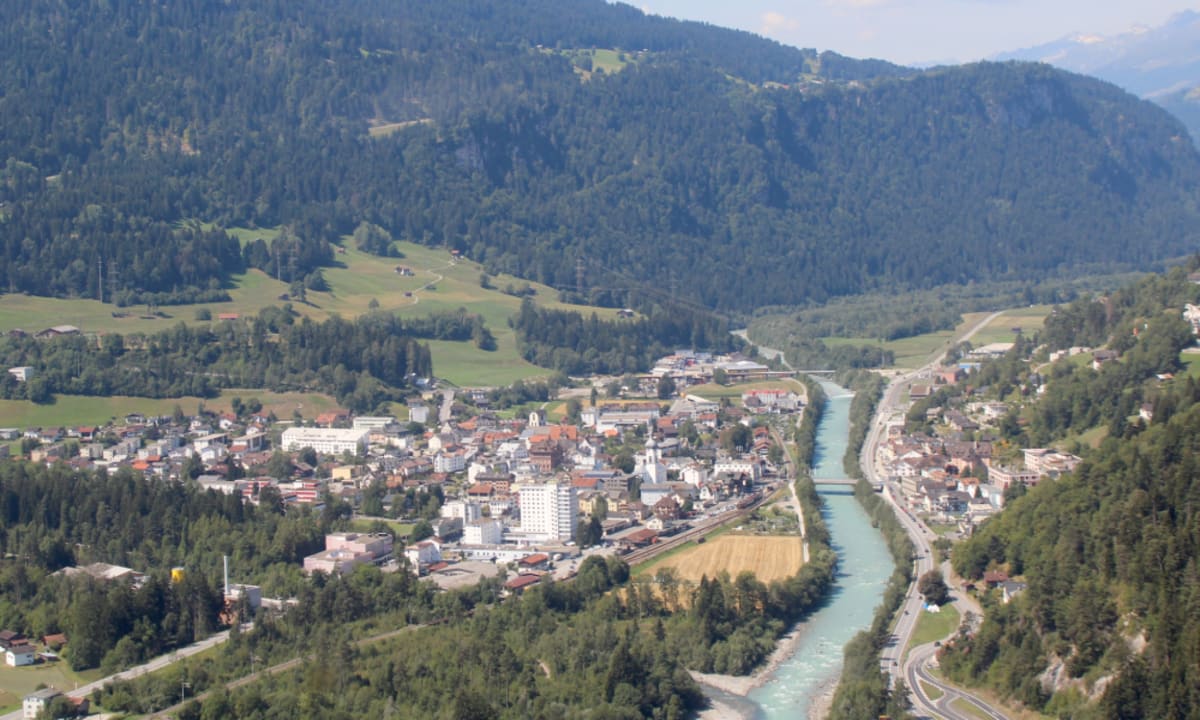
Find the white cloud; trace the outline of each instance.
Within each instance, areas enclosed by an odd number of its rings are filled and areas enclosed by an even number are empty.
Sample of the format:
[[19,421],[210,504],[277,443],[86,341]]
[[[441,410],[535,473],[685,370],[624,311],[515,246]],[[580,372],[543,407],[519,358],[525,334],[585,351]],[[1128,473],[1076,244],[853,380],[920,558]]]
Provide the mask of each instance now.
[[768,11],[762,14],[762,23],[760,34],[765,36],[769,36],[784,32],[791,32],[800,29],[800,24],[798,20],[786,16],[776,11]]

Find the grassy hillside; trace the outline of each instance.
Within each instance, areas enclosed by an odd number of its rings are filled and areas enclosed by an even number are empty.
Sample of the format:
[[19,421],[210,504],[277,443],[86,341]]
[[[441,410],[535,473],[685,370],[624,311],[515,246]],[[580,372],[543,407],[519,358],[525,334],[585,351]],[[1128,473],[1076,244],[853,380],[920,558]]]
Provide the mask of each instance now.
[[[26,401],[0,399],[0,423],[6,427],[64,427],[84,425],[101,425],[133,413],[148,415],[170,415],[177,406],[186,413],[194,413],[201,404],[208,409],[220,412],[230,411],[233,398],[237,397],[244,401],[256,399],[263,403],[263,413],[274,412],[277,417],[288,420],[296,410],[308,418],[338,407],[332,396],[316,393],[276,393],[260,390],[229,390],[214,398],[187,397],[159,399],[120,396],[102,397],[61,395],[51,404],[37,404]],[[403,414],[407,408],[397,404],[392,409]]]
[[[379,258],[348,247],[343,254],[335,255],[339,265],[324,271],[331,290],[327,292],[309,291],[306,303],[292,302],[294,310],[317,321],[335,315],[349,318],[367,312],[374,300],[381,309],[407,316],[423,316],[433,312],[463,308],[482,316],[497,340],[497,350],[485,353],[469,343],[431,342],[436,374],[458,385],[504,385],[521,378],[544,376],[549,372],[520,359],[508,319],[520,306],[520,298],[501,292],[509,284],[520,286],[525,282],[504,274],[491,278],[492,290],[480,287],[481,265],[468,260],[452,258],[446,251],[402,242],[396,244],[404,258]],[[146,306],[122,308],[88,299],[59,299],[16,294],[0,296],[0,332],[18,328],[32,332],[57,324],[72,324],[89,333],[148,333],[166,329],[178,323],[196,323],[197,312],[208,311],[215,320],[221,314],[253,315],[268,305],[281,305],[280,295],[288,292],[288,283],[277,281],[260,270],[252,269],[234,278],[230,302],[162,307],[153,315]],[[616,316],[613,309],[566,305],[558,301],[556,290],[531,282],[537,304],[555,308],[570,308],[608,318]],[[241,239],[272,238],[276,230],[238,229],[232,232]],[[397,265],[412,269],[413,276],[402,276],[395,271]]]

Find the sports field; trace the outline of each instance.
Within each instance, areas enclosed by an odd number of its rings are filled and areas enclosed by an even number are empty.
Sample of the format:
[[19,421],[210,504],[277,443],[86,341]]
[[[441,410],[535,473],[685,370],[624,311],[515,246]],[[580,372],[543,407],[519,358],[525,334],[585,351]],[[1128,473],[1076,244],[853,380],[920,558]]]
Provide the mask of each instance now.
[[654,572],[664,567],[673,567],[680,580],[697,584],[703,575],[712,578],[724,571],[734,578],[746,570],[753,572],[759,580],[765,583],[786,578],[796,574],[803,564],[802,553],[802,539],[798,536],[747,535],[729,532],[721,535],[705,543],[692,546],[683,552],[673,554],[661,562],[654,564]]

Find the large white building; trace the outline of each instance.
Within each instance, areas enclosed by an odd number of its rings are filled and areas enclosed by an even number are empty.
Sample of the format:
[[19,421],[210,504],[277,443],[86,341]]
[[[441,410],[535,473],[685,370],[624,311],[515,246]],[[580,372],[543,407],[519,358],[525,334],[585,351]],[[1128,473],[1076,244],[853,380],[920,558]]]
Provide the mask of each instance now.
[[464,524],[462,542],[467,545],[493,545],[503,543],[503,525],[501,521],[489,518],[482,518]]
[[452,473],[461,472],[466,469],[466,453],[461,450],[450,452],[441,452],[436,455],[434,461],[434,472],[441,473]]
[[574,539],[578,514],[578,500],[575,488],[568,482],[560,483],[552,483],[526,485],[520,488],[521,532],[527,535],[541,537],[547,540],[569,540]]
[[732,477],[737,477],[744,474],[755,482],[758,482],[761,478],[761,467],[757,461],[746,459],[723,459],[714,463],[713,470],[714,475],[726,474]]
[[396,423],[396,418],[392,416],[356,416],[352,422],[352,427],[356,429],[380,430]]
[[457,518],[461,519],[466,523],[470,523],[478,520],[482,517],[481,508],[478,502],[473,501],[453,500],[445,503],[441,506],[440,515],[445,518]]
[[356,453],[367,450],[370,429],[346,429],[293,427],[282,432],[281,443],[283,451],[295,451],[305,448],[311,448],[321,454],[337,455],[345,452]]

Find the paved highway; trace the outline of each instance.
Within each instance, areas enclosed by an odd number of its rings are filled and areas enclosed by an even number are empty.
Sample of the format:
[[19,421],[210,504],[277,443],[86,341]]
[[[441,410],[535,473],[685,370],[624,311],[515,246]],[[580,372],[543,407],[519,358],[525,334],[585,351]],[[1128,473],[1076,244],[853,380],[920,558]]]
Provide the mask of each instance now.
[[[914,709],[926,710],[931,709],[935,717],[975,719],[981,716],[993,720],[1008,720],[1007,716],[976,697],[938,679],[929,672],[930,661],[934,656],[938,648],[931,643],[912,649],[909,661],[905,666],[905,677],[914,698]],[[932,699],[924,692],[927,686],[935,687],[943,693],[936,699]],[[954,706],[971,705],[970,712],[963,712]]]
[[[928,673],[927,665],[937,649],[931,644],[913,649],[905,660],[904,653],[910,642],[922,609],[922,599],[916,590],[916,581],[935,566],[930,542],[934,537],[925,525],[909,513],[885,481],[883,470],[877,463],[877,449],[884,439],[888,422],[901,409],[900,398],[908,384],[940,364],[949,345],[942,352],[921,368],[897,376],[888,384],[878,406],[860,456],[860,464],[867,479],[874,484],[882,484],[884,497],[893,505],[893,509],[912,541],[916,555],[914,580],[901,607],[901,612],[892,636],[881,654],[881,670],[890,676],[892,684],[903,677],[909,687],[914,711],[925,716],[953,720],[973,720],[979,714],[961,712],[952,706],[956,700],[971,704],[986,717],[1004,720],[1007,716],[972,695],[936,680]],[[958,342],[968,340],[1002,313],[997,311],[980,320],[959,338]],[[922,690],[919,679],[942,690],[944,694],[938,701],[931,700]]]

